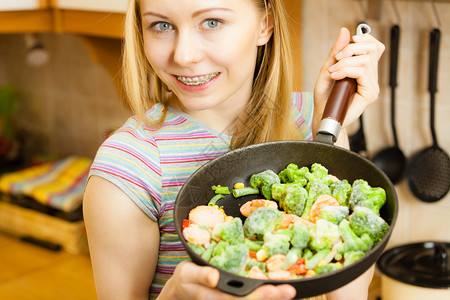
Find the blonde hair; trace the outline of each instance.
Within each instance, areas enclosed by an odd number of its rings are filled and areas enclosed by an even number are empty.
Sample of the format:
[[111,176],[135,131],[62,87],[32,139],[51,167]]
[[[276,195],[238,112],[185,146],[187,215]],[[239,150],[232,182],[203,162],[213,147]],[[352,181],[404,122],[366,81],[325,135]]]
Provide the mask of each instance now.
[[[274,26],[272,36],[267,44],[259,47],[251,96],[244,110],[238,117],[234,125],[231,147],[232,149],[263,142],[281,140],[298,139],[291,116],[292,70],[292,59],[289,29],[286,11],[281,0],[251,0],[256,2],[259,9],[266,12],[271,11]],[[145,117],[145,112],[157,102],[167,106],[167,87],[154,73],[145,56],[142,32],[141,14],[138,0],[130,0],[125,22],[123,61],[123,67],[124,87],[129,105],[140,121],[148,122]]]

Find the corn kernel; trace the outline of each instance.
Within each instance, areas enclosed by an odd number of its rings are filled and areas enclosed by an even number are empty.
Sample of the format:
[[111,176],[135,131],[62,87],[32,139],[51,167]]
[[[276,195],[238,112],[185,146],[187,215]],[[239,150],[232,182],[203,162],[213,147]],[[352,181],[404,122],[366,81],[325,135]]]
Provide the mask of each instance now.
[[320,259],[318,263],[318,266],[321,266],[326,265],[326,262],[322,259]]
[[267,258],[267,252],[263,249],[259,249],[261,250],[257,251],[256,255],[256,259],[261,262],[261,261],[265,261]]
[[239,189],[244,188],[244,183],[239,182],[235,184],[234,187],[235,189]]

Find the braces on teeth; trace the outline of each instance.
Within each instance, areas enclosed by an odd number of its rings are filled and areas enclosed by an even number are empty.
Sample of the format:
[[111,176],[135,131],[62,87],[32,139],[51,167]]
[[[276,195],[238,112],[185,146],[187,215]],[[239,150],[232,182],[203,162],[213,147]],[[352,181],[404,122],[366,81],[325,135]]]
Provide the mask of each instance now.
[[217,73],[210,74],[203,76],[188,78],[190,77],[177,76],[177,79],[183,83],[187,85],[192,86],[200,85],[204,84],[209,81],[215,77],[219,74],[219,72],[215,72]]

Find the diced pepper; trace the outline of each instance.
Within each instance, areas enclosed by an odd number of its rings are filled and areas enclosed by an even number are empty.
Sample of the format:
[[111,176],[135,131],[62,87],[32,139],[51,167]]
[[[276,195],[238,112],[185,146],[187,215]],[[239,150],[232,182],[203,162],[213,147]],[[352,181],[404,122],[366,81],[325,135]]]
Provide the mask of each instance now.
[[287,270],[293,275],[305,275],[307,271],[305,267],[305,262],[307,261],[303,258],[300,258],[290,267]]
[[191,222],[187,219],[184,219],[182,223],[182,230],[183,230],[188,227],[189,227],[190,223]]

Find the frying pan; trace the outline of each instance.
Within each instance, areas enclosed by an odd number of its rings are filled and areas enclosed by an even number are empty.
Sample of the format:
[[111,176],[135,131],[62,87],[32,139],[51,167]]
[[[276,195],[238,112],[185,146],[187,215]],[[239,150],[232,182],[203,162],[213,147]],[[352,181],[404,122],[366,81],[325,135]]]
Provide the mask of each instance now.
[[[202,166],[191,175],[182,187],[176,199],[174,211],[174,220],[176,231],[188,254],[195,263],[201,265],[215,267],[208,262],[204,260],[189,247],[182,234],[182,224],[192,209],[200,205],[206,205],[214,195],[211,187],[218,184],[232,188],[235,183],[242,182],[248,186],[251,175],[269,169],[278,172],[285,168],[289,163],[310,167],[314,163],[319,163],[328,168],[329,173],[343,179],[347,179],[351,183],[357,179],[365,179],[371,186],[385,188],[387,201],[380,211],[381,215],[391,227],[384,238],[361,259],[356,262],[337,271],[312,277],[292,280],[263,280],[247,278],[219,269],[220,276],[218,287],[221,291],[238,296],[244,296],[263,284],[289,284],[296,288],[297,297],[309,297],[329,292],[350,282],[363,273],[376,262],[384,249],[391,235],[398,214],[398,202],[394,186],[388,177],[375,165],[369,160],[354,152],[334,145],[346,112],[346,108],[357,85],[354,80],[345,79],[335,83],[325,109],[318,135],[314,141],[279,141],[256,144],[231,151],[210,161]],[[239,211],[240,205],[259,196],[255,195],[235,199],[232,195],[227,195],[216,203],[230,216],[243,218]]]

